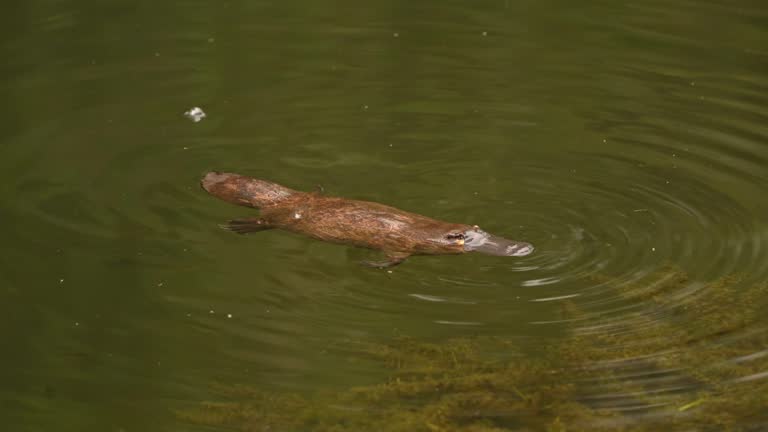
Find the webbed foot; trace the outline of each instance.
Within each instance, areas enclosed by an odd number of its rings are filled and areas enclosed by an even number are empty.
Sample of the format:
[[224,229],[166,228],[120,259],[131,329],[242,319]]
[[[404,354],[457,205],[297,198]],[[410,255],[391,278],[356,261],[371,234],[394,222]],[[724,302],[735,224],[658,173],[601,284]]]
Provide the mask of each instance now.
[[371,267],[383,269],[393,267],[398,265],[405,261],[410,255],[410,253],[404,252],[394,252],[392,253],[386,253],[387,261],[362,261],[361,264]]
[[258,218],[247,218],[245,219],[237,219],[228,221],[226,224],[221,224],[220,227],[227,230],[240,234],[245,234],[267,230],[273,228],[264,219]]

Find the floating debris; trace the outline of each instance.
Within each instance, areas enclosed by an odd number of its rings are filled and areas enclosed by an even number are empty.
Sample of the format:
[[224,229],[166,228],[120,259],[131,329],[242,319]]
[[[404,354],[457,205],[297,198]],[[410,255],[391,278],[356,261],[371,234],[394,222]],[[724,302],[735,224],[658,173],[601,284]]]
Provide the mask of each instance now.
[[193,107],[184,113],[185,116],[190,119],[194,122],[196,123],[201,121],[202,120],[207,117],[207,114],[199,107]]

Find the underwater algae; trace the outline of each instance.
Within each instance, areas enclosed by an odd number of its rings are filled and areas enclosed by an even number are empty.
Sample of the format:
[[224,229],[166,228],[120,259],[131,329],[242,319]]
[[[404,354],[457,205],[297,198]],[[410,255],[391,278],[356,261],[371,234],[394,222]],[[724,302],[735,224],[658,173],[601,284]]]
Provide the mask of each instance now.
[[[497,353],[514,351],[514,345],[504,339],[480,336],[433,343],[401,336],[386,344],[368,346],[363,353],[381,364],[388,372],[385,382],[338,391],[327,391],[308,396],[265,391],[236,385],[218,386],[221,401],[204,402],[176,412],[183,422],[252,432],[271,431],[492,432],[515,431],[643,431],[659,429],[675,431],[756,431],[768,426],[768,380],[762,379],[768,370],[768,336],[759,323],[768,288],[766,283],[743,287],[738,277],[727,277],[707,284],[690,282],[684,272],[669,267],[651,285],[612,287],[616,299],[630,305],[619,313],[590,312],[575,302],[564,303],[563,315],[588,324],[570,330],[564,339],[537,357],[514,356],[502,359]],[[608,279],[596,277],[594,282],[604,284]]]

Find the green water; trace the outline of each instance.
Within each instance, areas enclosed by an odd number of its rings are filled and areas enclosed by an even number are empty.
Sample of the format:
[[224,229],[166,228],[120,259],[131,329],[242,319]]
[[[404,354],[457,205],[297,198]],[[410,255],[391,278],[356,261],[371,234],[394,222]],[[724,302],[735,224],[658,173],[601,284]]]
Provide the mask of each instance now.
[[[768,7],[760,1],[482,1],[360,2],[178,1],[157,2],[28,0],[5,6],[0,18],[0,168],[0,337],[0,423],[6,431],[141,431],[196,430],[173,415],[173,409],[216,397],[211,383],[243,384],[273,391],[309,393],[382,380],[382,369],[355,354],[357,343],[385,343],[399,334],[432,341],[471,335],[502,336],[516,342],[519,355],[534,355],[569,332],[592,328],[590,319],[644,306],[616,296],[611,287],[653,283],[659,270],[673,263],[692,277],[674,298],[681,303],[710,295],[703,282],[739,272],[743,286],[766,280],[768,268]],[[537,252],[521,259],[482,256],[416,257],[389,272],[359,266],[374,254],[271,230],[243,238],[216,227],[227,219],[256,214],[209,197],[197,185],[202,173],[214,169],[248,174],[307,191],[321,184],[327,194],[376,201],[446,220],[479,225],[489,232],[534,243]],[[764,315],[729,335],[730,340],[748,341],[768,328]],[[565,301],[577,302],[586,312],[582,319],[564,319],[559,310]],[[182,114],[197,105],[208,115],[196,124]],[[738,382],[763,383],[760,371]],[[754,347],[756,357],[766,354],[765,346]]]

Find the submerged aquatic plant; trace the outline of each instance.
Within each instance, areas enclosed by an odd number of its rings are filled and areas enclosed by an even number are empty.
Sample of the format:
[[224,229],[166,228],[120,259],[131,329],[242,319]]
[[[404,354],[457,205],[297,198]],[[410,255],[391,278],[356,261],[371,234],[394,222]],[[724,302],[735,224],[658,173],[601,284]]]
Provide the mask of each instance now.
[[[742,288],[737,278],[728,277],[709,284],[693,286],[684,273],[668,268],[654,285],[612,287],[617,300],[631,305],[619,314],[592,313],[576,303],[564,304],[565,317],[578,317],[588,324],[574,330],[541,358],[512,357],[503,360],[492,354],[511,349],[509,340],[481,337],[454,339],[436,344],[403,337],[384,345],[371,346],[364,351],[390,371],[385,382],[310,397],[261,391],[239,386],[223,387],[228,401],[202,403],[176,413],[184,421],[251,432],[262,431],[500,432],[507,431],[545,431],[556,432],[590,430],[631,431],[653,430],[662,425],[664,430],[756,430],[768,424],[768,379],[768,349],[765,328],[756,328],[768,290],[768,283]],[[692,295],[679,295],[692,286],[696,289]]]

